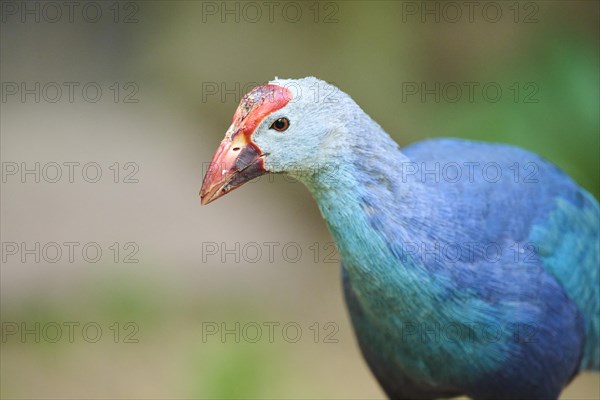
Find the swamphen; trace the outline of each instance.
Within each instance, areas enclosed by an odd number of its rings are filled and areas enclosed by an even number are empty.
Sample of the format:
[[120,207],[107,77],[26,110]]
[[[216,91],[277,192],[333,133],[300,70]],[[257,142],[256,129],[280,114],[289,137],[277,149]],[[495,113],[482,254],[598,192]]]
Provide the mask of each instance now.
[[205,205],[263,173],[287,173],[304,183],[314,197],[340,252],[345,297],[362,353],[385,392],[392,398],[432,398],[465,395],[475,398],[555,399],[580,370],[600,370],[600,209],[597,200],[554,165],[536,155],[514,146],[453,139],[436,139],[419,142],[401,149],[346,93],[318,79],[276,80],[245,94],[203,180],[200,196]]

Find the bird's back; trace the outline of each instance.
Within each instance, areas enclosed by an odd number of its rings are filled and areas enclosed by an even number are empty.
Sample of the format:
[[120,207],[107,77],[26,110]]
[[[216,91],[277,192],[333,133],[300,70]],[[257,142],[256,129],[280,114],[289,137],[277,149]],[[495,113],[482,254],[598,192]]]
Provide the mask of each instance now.
[[[438,397],[466,393],[474,397],[499,396],[554,397],[580,369],[598,369],[600,362],[600,296],[598,283],[600,264],[600,212],[597,200],[554,165],[525,150],[510,146],[448,139],[418,142],[401,150],[406,159],[394,166],[397,181],[391,184],[370,186],[372,194],[362,199],[372,208],[391,191],[398,194],[395,201],[386,200],[379,213],[369,213],[370,224],[385,240],[400,265],[408,241],[429,246],[476,243],[496,246],[503,254],[495,261],[485,254],[476,254],[474,258],[460,256],[450,262],[419,253],[416,268],[427,272],[431,276],[420,283],[423,293],[411,292],[411,302],[430,308],[408,310],[386,294],[385,308],[401,312],[388,317],[374,316],[371,301],[360,295],[362,282],[346,276],[344,286],[347,301],[363,354],[390,397]],[[444,326],[452,326],[453,321],[472,321],[499,326],[530,324],[540,333],[529,343],[512,341],[509,336],[481,347],[478,343],[416,342],[409,344],[397,327],[412,319],[418,321],[427,318],[446,321]],[[415,182],[424,184],[428,190],[406,204],[402,186],[415,187]],[[401,279],[386,277],[386,291],[402,287]],[[469,369],[468,362],[477,359],[479,367]],[[471,380],[482,369],[491,371]],[[344,259],[344,264],[353,263],[353,259]],[[399,342],[390,346],[390,337]]]
[[[526,258],[528,251],[539,258],[544,268],[557,280],[577,306],[584,317],[586,342],[580,369],[600,370],[600,208],[597,200],[556,166],[535,154],[514,146],[452,139],[433,139],[416,143],[401,150],[420,170],[430,171],[430,177],[438,173],[439,183],[424,176],[417,177],[432,186],[447,186],[450,201],[468,205],[474,209],[465,211],[483,218],[466,218],[461,221],[469,225],[466,230],[479,230],[479,236],[493,241],[508,234],[515,242],[525,238],[527,248],[519,249]],[[457,164],[463,175],[460,183],[453,182]]]

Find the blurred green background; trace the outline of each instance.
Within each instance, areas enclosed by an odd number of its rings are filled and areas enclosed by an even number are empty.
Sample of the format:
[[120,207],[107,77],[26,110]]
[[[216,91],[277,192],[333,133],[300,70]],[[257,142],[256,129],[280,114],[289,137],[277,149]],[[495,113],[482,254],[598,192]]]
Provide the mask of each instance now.
[[[64,256],[55,263],[3,250],[0,309],[3,326],[0,366],[1,398],[384,398],[361,358],[343,304],[337,263],[328,260],[330,237],[306,189],[281,177],[266,177],[202,209],[197,195],[204,170],[227,127],[244,90],[274,78],[315,76],[340,86],[402,145],[427,137],[448,136],[516,144],[538,153],[560,166],[598,198],[599,194],[599,3],[590,1],[498,2],[502,15],[482,14],[487,2],[478,2],[471,19],[461,2],[461,19],[443,2],[279,2],[271,17],[264,3],[231,2],[143,2],[95,2],[103,16],[91,23],[76,9],[70,22],[65,8],[59,20],[38,1],[40,21],[30,14],[20,15],[22,2],[3,2],[0,51],[3,98],[1,105],[1,155],[3,163],[99,163],[104,178],[91,184],[76,174],[72,184],[64,177],[57,183],[9,174],[3,179],[1,196],[2,242],[42,246],[55,242],[98,243],[104,254],[98,263],[87,262],[77,251],[72,263]],[[25,85],[79,82],[72,103],[64,97],[52,103],[47,92],[37,103],[32,95],[9,95],[10,87]],[[600,398],[599,375],[583,374],[566,390],[563,398]],[[229,328],[263,326],[263,336],[252,344],[247,330],[238,343],[234,334],[205,336],[208,328],[224,324]],[[63,323],[93,323],[102,328],[101,339],[94,343],[77,328],[72,344]],[[104,90],[99,102],[87,101],[79,88],[92,81]],[[447,88],[439,97],[407,94],[408,87],[434,87]],[[288,322],[303,329],[301,338],[294,343],[279,329]],[[451,88],[477,82],[472,102],[464,91],[456,102]],[[503,90],[498,101],[491,101],[480,89],[491,82]],[[37,321],[41,340],[36,344],[34,334],[7,334],[14,325],[34,330]],[[127,162],[135,163],[137,183],[123,183]],[[303,252],[296,263],[280,250],[289,243]],[[50,342],[52,322],[63,326],[63,337],[55,343]],[[279,323],[272,342],[266,339],[268,322]],[[121,175],[115,184],[111,166],[117,161]],[[279,243],[272,257],[268,257],[267,243]],[[134,247],[136,263],[122,262]],[[117,241],[120,252],[115,261],[112,245]],[[334,343],[325,340],[334,327]],[[426,6],[433,14],[420,14]]]

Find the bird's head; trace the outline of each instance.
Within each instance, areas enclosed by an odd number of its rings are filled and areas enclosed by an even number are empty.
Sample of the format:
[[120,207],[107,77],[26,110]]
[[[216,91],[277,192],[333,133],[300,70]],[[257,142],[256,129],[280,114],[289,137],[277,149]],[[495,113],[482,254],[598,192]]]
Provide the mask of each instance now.
[[329,153],[339,153],[341,140],[334,140],[345,123],[343,105],[349,98],[335,87],[315,78],[306,78],[297,80],[276,80],[255,88],[243,97],[233,117],[232,122],[213,158],[203,181],[200,193],[202,205],[207,204],[221,197],[254,178],[269,172],[278,173],[286,173],[298,177],[314,174],[326,167]]

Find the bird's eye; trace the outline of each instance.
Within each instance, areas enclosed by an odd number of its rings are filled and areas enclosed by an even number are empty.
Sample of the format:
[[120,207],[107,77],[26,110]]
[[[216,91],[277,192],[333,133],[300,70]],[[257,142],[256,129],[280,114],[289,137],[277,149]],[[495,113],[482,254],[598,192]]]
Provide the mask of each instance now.
[[280,118],[276,120],[275,120],[271,126],[270,128],[280,132],[285,131],[289,126],[289,120],[286,118]]

